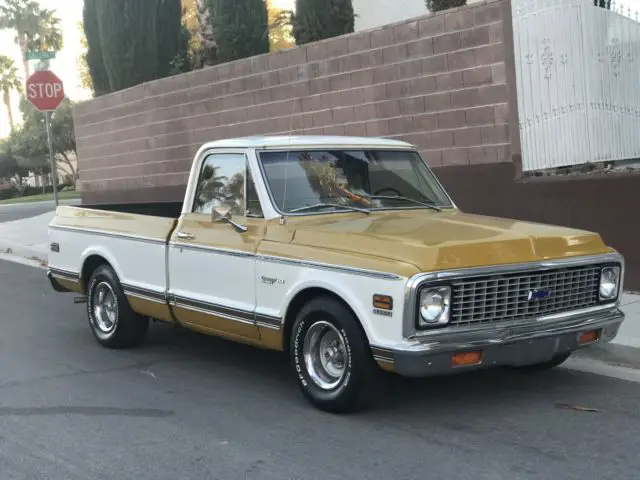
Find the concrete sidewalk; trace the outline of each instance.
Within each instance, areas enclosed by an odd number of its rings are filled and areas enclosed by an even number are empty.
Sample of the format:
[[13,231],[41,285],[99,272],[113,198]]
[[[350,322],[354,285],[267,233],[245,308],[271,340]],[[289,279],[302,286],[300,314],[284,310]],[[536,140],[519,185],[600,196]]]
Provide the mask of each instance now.
[[[34,266],[44,267],[47,263],[48,253],[48,226],[55,216],[55,212],[48,213],[30,218],[0,224],[0,259],[30,264]],[[610,362],[625,364],[635,363],[640,369],[640,294],[625,292],[623,296],[622,308],[627,316],[618,335],[612,343],[615,348],[606,348],[598,353],[601,358]]]

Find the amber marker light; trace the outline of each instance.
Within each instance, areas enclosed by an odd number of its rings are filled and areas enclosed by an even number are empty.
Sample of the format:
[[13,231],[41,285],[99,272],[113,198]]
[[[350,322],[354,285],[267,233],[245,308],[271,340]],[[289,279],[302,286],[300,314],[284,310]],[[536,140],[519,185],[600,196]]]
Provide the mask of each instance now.
[[582,345],[595,342],[600,339],[601,330],[591,330],[593,331],[588,331],[583,333],[580,337],[579,340],[579,344]]
[[386,295],[375,294],[373,297],[373,304],[374,308],[382,310],[386,310],[391,311],[393,308],[393,300],[391,296]]
[[452,366],[457,367],[464,366],[468,366],[480,364],[482,360],[482,351],[472,351],[470,352],[460,352],[453,355],[452,360]]

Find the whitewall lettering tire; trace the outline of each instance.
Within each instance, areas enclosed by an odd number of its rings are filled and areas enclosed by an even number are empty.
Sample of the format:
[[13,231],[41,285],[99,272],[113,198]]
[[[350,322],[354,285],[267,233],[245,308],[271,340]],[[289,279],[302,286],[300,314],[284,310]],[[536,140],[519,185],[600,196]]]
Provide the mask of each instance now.
[[330,296],[314,298],[300,310],[293,327],[290,348],[293,369],[302,392],[310,403],[322,410],[334,413],[349,412],[365,408],[372,399],[377,376],[379,370],[373,359],[366,337],[357,319],[349,309],[339,301]]
[[90,327],[97,341],[105,347],[117,349],[127,348],[140,344],[148,329],[149,319],[136,314],[131,308],[116,274],[110,266],[105,264],[100,266],[94,271],[89,280],[87,290],[87,310]]

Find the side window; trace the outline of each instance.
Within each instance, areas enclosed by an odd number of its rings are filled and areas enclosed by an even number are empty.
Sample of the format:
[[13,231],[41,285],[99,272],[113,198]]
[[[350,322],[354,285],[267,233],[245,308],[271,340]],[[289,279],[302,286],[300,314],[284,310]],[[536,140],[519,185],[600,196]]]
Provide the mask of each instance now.
[[192,212],[209,215],[213,208],[229,209],[233,216],[243,216],[262,217],[262,212],[253,181],[250,174],[245,155],[232,153],[208,154],[203,163],[199,176],[193,205]]

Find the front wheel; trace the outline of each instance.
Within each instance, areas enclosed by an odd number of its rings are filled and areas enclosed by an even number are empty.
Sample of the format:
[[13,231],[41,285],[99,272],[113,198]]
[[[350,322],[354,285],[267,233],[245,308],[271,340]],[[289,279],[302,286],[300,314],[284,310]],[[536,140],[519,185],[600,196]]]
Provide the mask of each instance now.
[[293,327],[290,352],[295,373],[300,387],[307,400],[317,408],[332,413],[342,413],[365,408],[372,399],[378,368],[374,361],[365,336],[356,318],[343,304],[331,297],[321,297],[310,301],[299,313]]
[[95,337],[100,344],[106,347],[116,349],[128,348],[140,343],[147,332],[149,322],[148,318],[136,314],[131,308],[116,274],[110,266],[105,264],[98,267],[93,273],[88,283],[87,294],[87,310],[90,326]]

